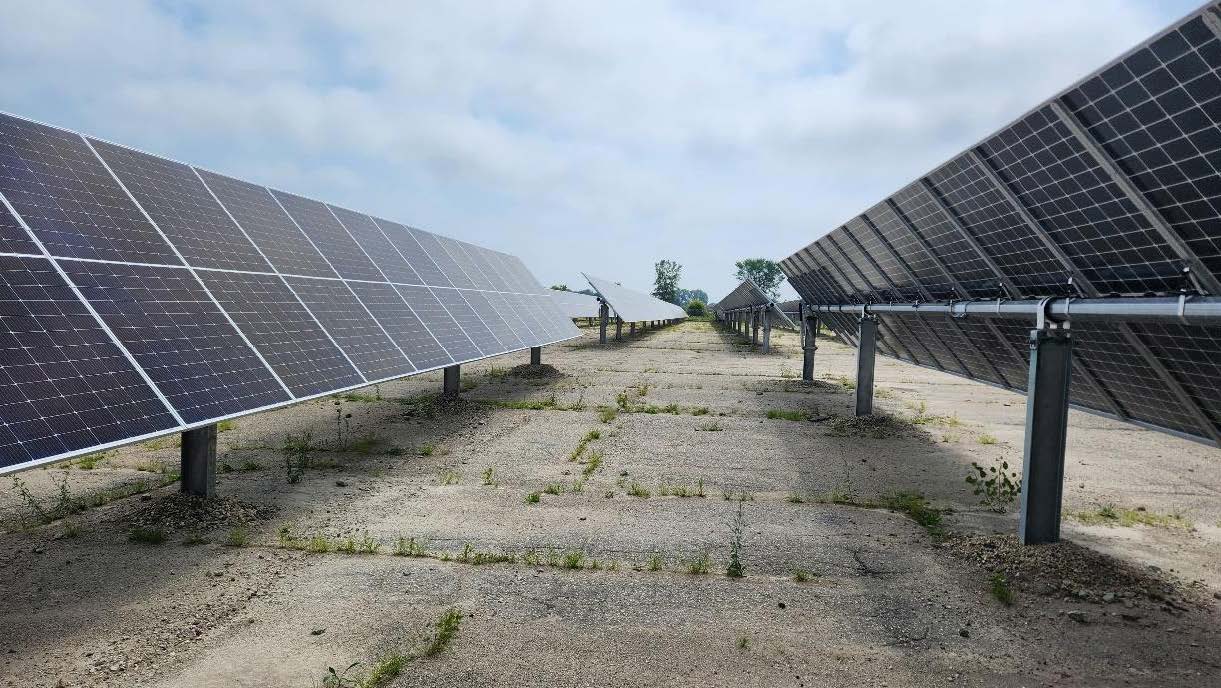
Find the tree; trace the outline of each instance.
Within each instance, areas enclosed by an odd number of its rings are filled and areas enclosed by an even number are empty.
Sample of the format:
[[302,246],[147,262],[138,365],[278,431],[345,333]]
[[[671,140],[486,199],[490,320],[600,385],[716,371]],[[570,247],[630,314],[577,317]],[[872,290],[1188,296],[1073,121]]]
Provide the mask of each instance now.
[[701,301],[707,304],[708,300],[707,294],[704,290],[698,289],[690,290],[681,288],[677,290],[676,305],[684,306],[692,301],[697,300]]
[[664,301],[677,304],[678,290],[678,282],[683,268],[678,262],[663,259],[655,264],[656,275],[655,280],[655,287],[652,293],[653,296]]
[[735,263],[736,270],[735,277],[739,281],[750,279],[766,294],[774,299],[778,297],[778,287],[785,277],[779,265],[775,262],[765,258],[752,258],[740,260]]
[[566,291],[564,292],[570,291],[569,287],[565,284],[560,284],[556,285],[551,285],[550,289],[555,290],[562,291]]
[[704,301],[697,299],[691,299],[686,305],[687,315],[697,317],[706,315],[706,305]]

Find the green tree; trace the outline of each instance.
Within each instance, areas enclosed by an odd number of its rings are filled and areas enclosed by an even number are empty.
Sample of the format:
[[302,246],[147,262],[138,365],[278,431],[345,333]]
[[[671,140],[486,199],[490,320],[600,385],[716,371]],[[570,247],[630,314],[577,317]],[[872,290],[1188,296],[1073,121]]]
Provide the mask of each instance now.
[[560,284],[556,285],[551,285],[550,289],[555,290],[562,291],[566,291],[564,292],[570,291],[569,287],[565,284]]
[[682,266],[674,261],[663,259],[655,264],[656,275],[655,280],[655,287],[652,293],[653,296],[664,301],[677,304],[678,290],[678,282],[681,275]]
[[692,299],[686,304],[686,308],[688,315],[697,317],[706,315],[706,304],[702,301],[698,299]]
[[736,271],[735,278],[740,281],[749,279],[765,293],[772,298],[777,298],[779,285],[784,279],[784,275],[779,265],[775,262],[765,258],[750,258],[735,262]]

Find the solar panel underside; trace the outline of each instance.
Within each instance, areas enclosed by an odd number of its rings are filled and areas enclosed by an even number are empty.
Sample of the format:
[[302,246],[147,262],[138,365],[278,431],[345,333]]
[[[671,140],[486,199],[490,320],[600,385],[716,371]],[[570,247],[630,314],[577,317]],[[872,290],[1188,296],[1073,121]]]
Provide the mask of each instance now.
[[[1198,285],[1207,294],[1221,290],[1221,17],[1213,5],[1187,17],[780,263],[801,298],[812,305],[968,299],[1167,295]],[[1196,324],[1075,323],[1075,358],[1071,397],[1076,406],[1215,443],[1221,434],[1221,330]],[[906,360],[1021,391],[1026,385],[1031,322],[886,315],[880,318],[883,350]],[[856,338],[856,318],[827,312],[822,321],[850,342]],[[1185,266],[1194,272],[1191,282],[1182,277]]]
[[580,336],[519,259],[290,193],[282,192],[17,117],[0,114],[0,357],[0,473],[381,381]]

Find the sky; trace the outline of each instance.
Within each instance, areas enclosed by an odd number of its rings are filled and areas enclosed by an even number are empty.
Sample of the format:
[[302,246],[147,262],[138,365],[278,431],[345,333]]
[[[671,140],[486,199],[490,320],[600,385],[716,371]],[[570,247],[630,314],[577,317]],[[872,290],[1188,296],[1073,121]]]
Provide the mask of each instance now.
[[285,190],[382,216],[520,256],[543,283],[583,288],[582,270],[648,292],[656,260],[673,259],[684,265],[681,287],[705,289],[714,301],[735,287],[733,262],[748,257],[784,258],[1199,5],[1179,0],[1000,0],[892,2],[849,0],[705,1],[532,1],[424,2],[47,0],[10,3],[0,24],[0,109]]

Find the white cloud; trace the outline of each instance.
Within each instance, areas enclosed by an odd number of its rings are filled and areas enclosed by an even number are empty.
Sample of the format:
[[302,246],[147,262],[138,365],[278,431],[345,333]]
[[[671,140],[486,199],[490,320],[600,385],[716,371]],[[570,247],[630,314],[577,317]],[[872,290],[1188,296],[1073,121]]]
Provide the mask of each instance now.
[[732,262],[745,256],[783,257],[1192,8],[1191,4],[1141,0],[879,3],[849,1],[697,4],[693,2],[247,3],[232,1],[181,5],[129,1],[24,3],[8,8],[0,32],[4,109],[515,252],[545,281],[577,282],[582,268],[646,288],[654,260],[673,257],[687,266],[683,286],[705,288],[715,298],[732,287]]

